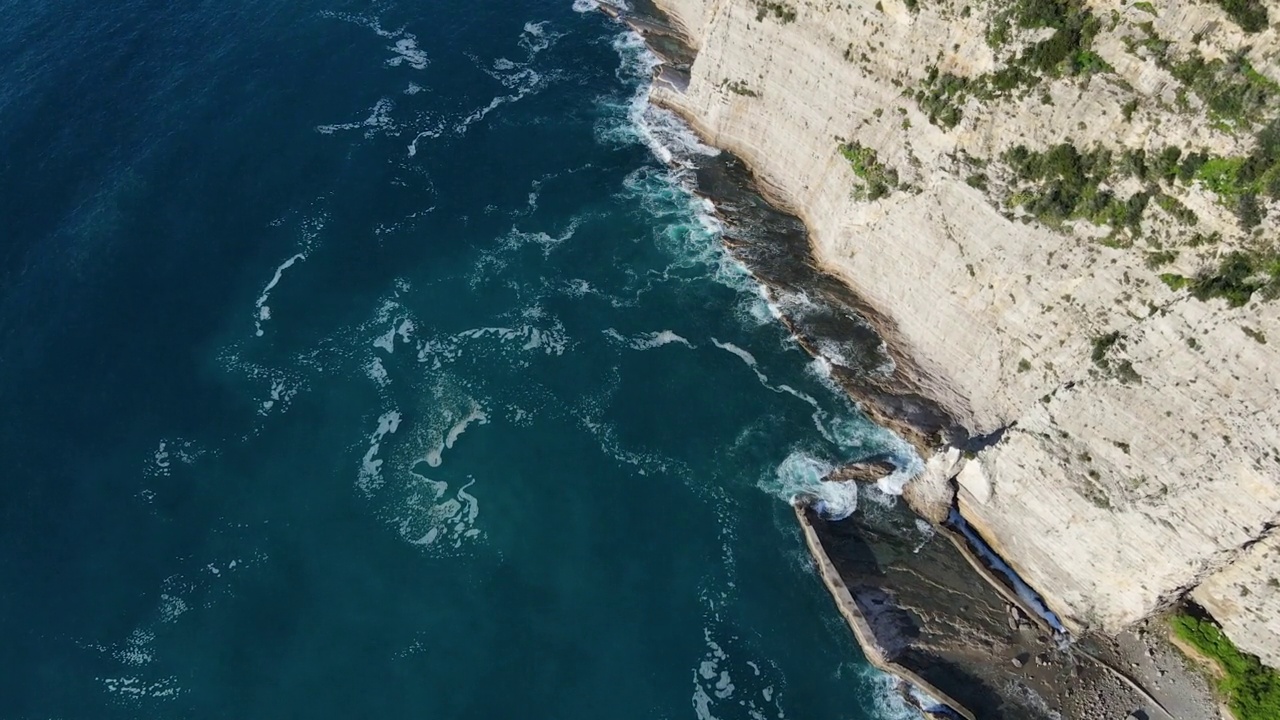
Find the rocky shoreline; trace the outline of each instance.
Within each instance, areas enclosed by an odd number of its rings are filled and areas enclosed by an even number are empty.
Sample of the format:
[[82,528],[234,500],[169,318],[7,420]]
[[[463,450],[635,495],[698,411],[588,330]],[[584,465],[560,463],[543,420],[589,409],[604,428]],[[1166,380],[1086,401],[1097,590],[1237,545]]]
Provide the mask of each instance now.
[[[907,439],[931,463],[905,494],[915,514],[896,504],[838,522],[827,522],[801,503],[796,508],[798,522],[822,578],[871,663],[909,683],[951,710],[921,702],[920,708],[939,717],[992,718],[1174,718],[1192,720],[1217,718],[1217,708],[1202,676],[1171,649],[1161,633],[1127,633],[1118,640],[1089,634],[1066,644],[945,520],[953,510],[954,476],[961,450],[980,449],[999,437],[972,437],[928,392],[933,380],[916,366],[890,320],[877,312],[816,260],[804,225],[739,158],[726,153],[693,163],[696,191],[712,200],[725,225],[725,244],[761,283],[797,340],[812,354],[832,360],[832,376],[871,418]],[[601,9],[635,29],[664,60],[653,82],[678,91],[687,84],[694,51],[658,8],[648,5],[630,11],[603,4]],[[830,481],[871,481],[893,470],[891,465],[873,458],[870,464],[838,472]],[[671,108],[699,131],[698,121],[677,108]],[[953,446],[950,456],[933,454],[943,444]]]
[[[1213,3],[1162,0],[1139,7],[1119,0],[1066,0],[1062,3],[874,0],[655,0],[698,53],[686,73],[664,72],[652,88],[651,100],[685,118],[706,142],[743,158],[761,194],[805,222],[808,266],[826,278],[799,295],[822,298],[829,283],[854,289],[838,306],[855,309],[883,341],[883,364],[866,368],[823,335],[807,332],[804,303],[775,295],[801,340],[863,381],[846,384],[869,414],[916,444],[931,469],[909,486],[908,500],[935,523],[956,501],[964,518],[1075,634],[1120,632],[1189,598],[1209,611],[1237,646],[1274,666],[1280,663],[1280,564],[1280,406],[1272,401],[1280,370],[1280,315],[1280,270],[1222,269],[1229,258],[1280,258],[1280,189],[1248,223],[1232,215],[1232,192],[1196,167],[1234,167],[1280,129],[1280,34],[1242,34]],[[1253,115],[1224,122],[1215,113],[1209,76],[1223,87],[1277,88]],[[1027,60],[1060,39],[1100,61],[1088,70]],[[1130,219],[1079,210],[1071,193],[1080,188],[1102,203],[1132,202]],[[1236,283],[1221,273],[1246,279],[1230,299],[1186,287]],[[1189,155],[1191,164],[1152,173],[1154,158]],[[1209,57],[1240,57],[1238,65],[1196,65]],[[1089,37],[1072,35],[1073,21],[1090,23]],[[932,423],[911,414],[936,408]]]

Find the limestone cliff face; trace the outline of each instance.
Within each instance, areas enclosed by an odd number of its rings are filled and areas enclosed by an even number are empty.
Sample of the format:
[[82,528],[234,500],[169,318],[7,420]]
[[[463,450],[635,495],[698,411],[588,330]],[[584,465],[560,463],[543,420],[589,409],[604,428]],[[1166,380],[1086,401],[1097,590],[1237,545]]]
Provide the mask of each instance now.
[[[1279,75],[1277,30],[1247,34],[1210,2],[1088,3],[1100,23],[1088,57],[1102,58],[1101,72],[1046,72],[1014,93],[954,96],[951,122],[931,121],[927,103],[911,94],[941,75],[974,80],[1011,64],[1014,51],[1054,35],[1052,28],[1014,28],[1006,46],[987,40],[1000,8],[962,0],[921,0],[913,10],[899,0],[658,0],[698,50],[687,89],[655,87],[655,100],[681,112],[710,140],[747,160],[768,192],[806,221],[819,260],[893,322],[893,333],[917,366],[924,389],[975,435],[1006,431],[958,471],[959,502],[964,515],[1072,627],[1117,630],[1192,589],[1244,649],[1280,662],[1280,628],[1276,625],[1280,492],[1280,304],[1255,293],[1236,308],[1222,298],[1198,299],[1158,275],[1196,276],[1240,248],[1255,248],[1275,236],[1277,211],[1262,197],[1252,231],[1243,230],[1232,194],[1201,174],[1180,181],[1114,176],[1101,185],[1119,198],[1143,189],[1155,200],[1126,234],[1095,219],[1027,217],[1024,187],[1005,152],[1019,144],[1036,153],[1065,142],[1085,148],[1201,151],[1214,159],[1247,156],[1264,117],[1227,121],[1177,75],[1182,58],[1244,58],[1251,82],[1266,90]],[[885,170],[893,170],[878,192],[866,191]]]
[[1277,578],[1276,566],[1280,559],[1280,537],[1272,534],[1252,546],[1233,562],[1208,578],[1192,592],[1193,598],[1221,621],[1230,636],[1261,657],[1262,661],[1274,667],[1280,667],[1280,648],[1267,640],[1280,635],[1280,582]]

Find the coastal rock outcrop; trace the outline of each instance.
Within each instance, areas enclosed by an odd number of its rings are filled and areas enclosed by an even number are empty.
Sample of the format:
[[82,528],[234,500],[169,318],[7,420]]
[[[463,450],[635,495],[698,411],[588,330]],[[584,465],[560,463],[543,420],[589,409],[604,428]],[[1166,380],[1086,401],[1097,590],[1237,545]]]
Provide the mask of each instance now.
[[1274,28],[1248,32],[1216,5],[1201,1],[976,4],[957,0],[657,0],[698,49],[687,87],[660,83],[652,98],[682,115],[711,142],[745,159],[772,200],[803,218],[822,269],[846,282],[880,317],[879,330],[916,391],[938,403],[968,434],[947,440],[966,451],[966,462],[944,443],[931,444],[931,503],[954,489],[962,515],[1073,630],[1118,631],[1191,592],[1243,649],[1280,663],[1277,526],[1280,518],[1280,315],[1280,263],[1275,246],[1280,142],[1268,135],[1280,106],[1280,40]]
[[866,460],[847,464],[832,471],[824,480],[834,482],[849,482],[874,483],[893,474],[898,468],[891,460],[883,458],[872,458]]

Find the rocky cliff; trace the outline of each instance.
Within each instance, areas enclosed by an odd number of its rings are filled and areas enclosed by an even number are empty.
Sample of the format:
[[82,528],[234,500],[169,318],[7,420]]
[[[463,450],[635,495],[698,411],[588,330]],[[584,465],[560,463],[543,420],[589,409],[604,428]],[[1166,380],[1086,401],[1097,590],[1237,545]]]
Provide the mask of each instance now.
[[961,0],[657,0],[698,49],[688,83],[658,84],[653,99],[685,116],[711,142],[744,158],[772,198],[806,221],[817,258],[883,317],[882,330],[917,390],[936,401],[967,433],[930,442],[929,452],[962,444],[967,460],[931,463],[938,481],[954,480],[959,507],[966,518],[1073,629],[1119,630],[1191,591],[1240,646],[1280,666],[1280,535],[1280,299],[1280,257],[1274,243],[1280,193],[1280,39],[1266,18],[1280,18],[1276,4],[1232,3],[1232,15],[1211,2],[1027,0],[1000,4]]

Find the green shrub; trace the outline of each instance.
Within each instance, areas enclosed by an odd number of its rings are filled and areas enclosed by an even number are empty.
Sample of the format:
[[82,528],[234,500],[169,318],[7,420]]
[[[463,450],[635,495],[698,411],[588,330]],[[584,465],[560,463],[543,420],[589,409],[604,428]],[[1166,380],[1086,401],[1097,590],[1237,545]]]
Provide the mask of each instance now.
[[756,21],[763,21],[767,16],[771,14],[781,22],[785,24],[796,21],[796,12],[794,8],[784,3],[773,0],[756,0],[755,4],[757,8]]
[[1263,298],[1269,300],[1280,294],[1280,255],[1272,251],[1258,251],[1248,252],[1236,250],[1224,256],[1217,268],[1203,271],[1192,279],[1172,274],[1160,275],[1161,280],[1174,290],[1188,289],[1194,297],[1202,301],[1223,297],[1231,307],[1238,307],[1247,303],[1255,293],[1260,293]]
[[1172,263],[1177,258],[1178,252],[1175,250],[1163,250],[1150,253],[1146,256],[1145,264],[1148,268],[1153,269]]
[[[1055,225],[1072,218],[1086,219],[1097,225],[1108,225],[1117,230],[1126,228],[1134,233],[1138,232],[1151,195],[1143,190],[1123,199],[1100,187],[1111,175],[1113,163],[1110,151],[1100,148],[1082,154],[1071,143],[1063,143],[1043,153],[1032,152],[1023,146],[1013,147],[1002,156],[1020,182],[1020,188],[1010,199],[1011,205],[1020,206],[1045,224]],[[1122,156],[1122,167],[1125,161],[1138,168],[1129,172],[1146,173],[1141,150]]]
[[1182,152],[1180,147],[1175,146],[1167,146],[1161,152],[1154,161],[1152,169],[1156,176],[1160,179],[1171,182],[1178,176],[1179,166],[1179,161]]
[[1226,59],[1206,60],[1194,50],[1188,59],[1169,68],[1173,75],[1202,99],[1214,118],[1236,125],[1243,125],[1262,120],[1280,97],[1280,86],[1254,70],[1242,53]]
[[1237,720],[1274,720],[1280,717],[1280,673],[1263,665],[1257,657],[1241,652],[1212,621],[1180,613],[1170,621],[1175,635],[1218,663],[1224,673],[1218,684]]
[[1097,54],[1090,50],[1080,50],[1075,53],[1070,66],[1071,74],[1093,74],[1107,72],[1114,72],[1114,68]]
[[965,101],[970,89],[970,81],[965,78],[948,73],[939,74],[936,65],[930,67],[925,79],[921,82],[921,89],[917,90],[914,96],[922,112],[927,114],[931,123],[946,129],[955,128],[962,116],[961,106]]
[[1108,369],[1110,364],[1107,358],[1108,352],[1121,340],[1121,335],[1118,330],[1095,338],[1092,343],[1091,359],[1094,364],[1103,369]]
[[1243,230],[1249,231],[1261,224],[1262,218],[1262,212],[1255,193],[1247,192],[1239,195],[1235,211],[1239,224]]
[[1181,181],[1188,182],[1195,178],[1201,167],[1208,161],[1209,157],[1205,152],[1196,152],[1185,155],[1178,169],[1178,176]]
[[855,141],[851,141],[840,146],[840,152],[850,163],[855,174],[864,181],[865,185],[860,194],[868,200],[876,200],[889,194],[898,184],[898,175],[895,169],[885,166],[879,162],[877,154],[873,149],[866,147]]
[[[1256,196],[1264,194],[1274,199],[1280,199],[1280,118],[1270,122],[1257,133],[1255,147],[1244,157],[1206,158],[1195,169],[1194,176],[1219,195],[1222,202],[1235,210],[1242,226],[1247,230],[1259,224],[1264,214]],[[1180,178],[1188,166],[1185,160],[1179,172]]]
[[1233,251],[1225,257],[1215,272],[1203,273],[1192,281],[1190,288],[1192,295],[1203,301],[1220,297],[1226,299],[1229,305],[1233,307],[1241,306],[1248,302],[1255,290],[1259,289],[1261,283],[1256,279],[1257,269],[1249,255],[1239,251]]
[[1215,231],[1209,234],[1199,233],[1199,231],[1186,240],[1186,244],[1190,247],[1199,247],[1207,245],[1214,245],[1221,241],[1222,237],[1220,232]]
[[1192,210],[1175,198],[1164,194],[1160,194],[1155,197],[1156,203],[1164,210],[1177,220],[1181,224],[1188,226],[1192,226],[1198,224],[1198,218]]
[[1260,330],[1245,326],[1247,327],[1242,327],[1242,331],[1249,337],[1260,344],[1267,344],[1267,340],[1265,334]]
[[1114,372],[1115,377],[1125,384],[1142,384],[1142,377],[1136,370],[1130,360],[1125,359],[1117,363]]
[[1244,158],[1211,158],[1202,165],[1196,174],[1196,178],[1200,180],[1210,189],[1221,196],[1232,197],[1240,195],[1243,191],[1239,177],[1240,169],[1244,163]]
[[1041,75],[1078,75],[1113,71],[1112,67],[1092,50],[1092,43],[1101,26],[1099,19],[1091,13],[1082,0],[1015,0],[995,15],[988,28],[987,41],[992,48],[999,48],[1007,42],[1013,25],[1026,29],[1052,28],[1055,33],[1031,45],[1009,61],[1005,68],[976,79],[992,93],[1007,93],[1018,88],[1029,88],[1038,84]]
[[1268,27],[1268,15],[1266,7],[1258,0],[1216,0],[1221,8],[1246,32],[1255,33],[1264,30]]

